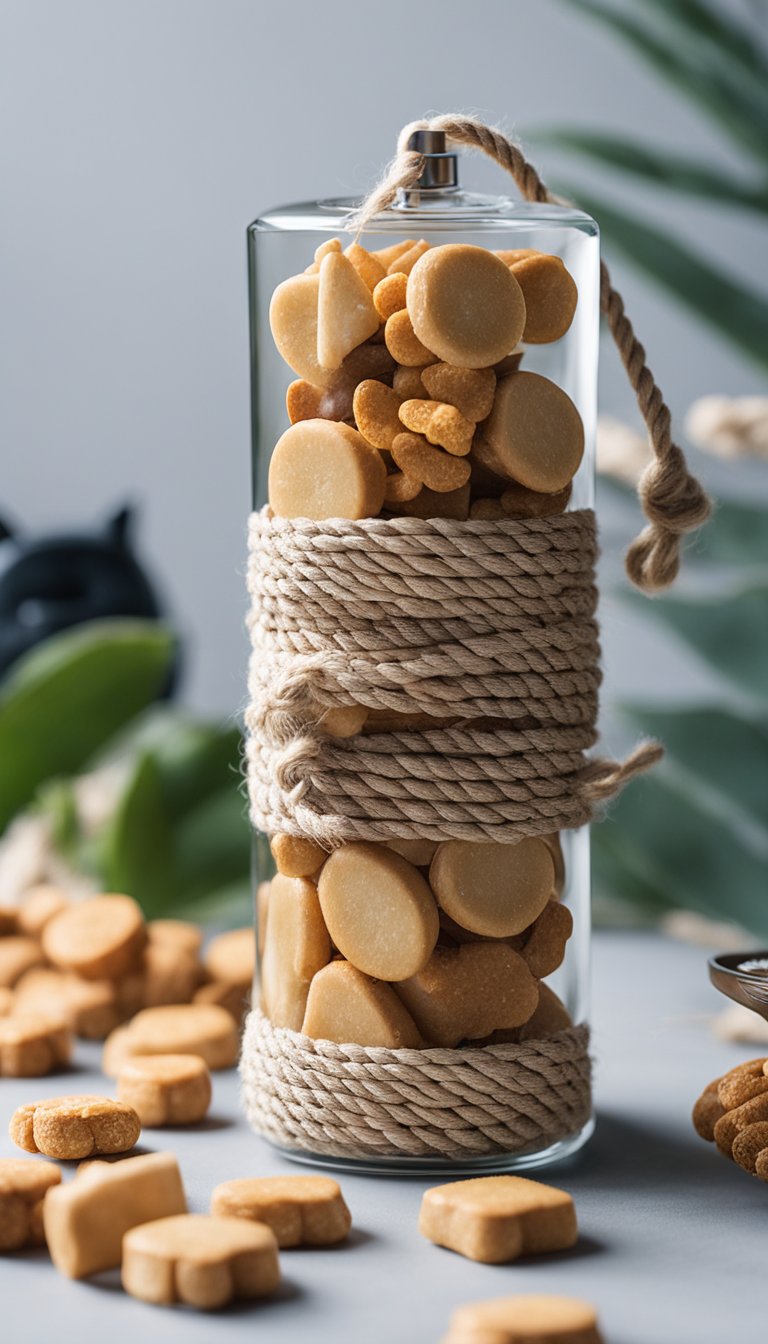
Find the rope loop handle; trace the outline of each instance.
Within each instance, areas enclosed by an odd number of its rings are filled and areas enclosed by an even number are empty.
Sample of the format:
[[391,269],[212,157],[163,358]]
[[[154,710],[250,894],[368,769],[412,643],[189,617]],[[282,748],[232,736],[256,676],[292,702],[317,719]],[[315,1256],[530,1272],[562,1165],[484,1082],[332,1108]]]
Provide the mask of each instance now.
[[[647,430],[654,456],[638,483],[638,496],[648,524],[628,549],[625,564],[630,581],[649,595],[669,588],[678,574],[682,537],[706,523],[712,508],[704,489],[688,469],[684,453],[672,440],[670,411],[646,361],[645,352],[624,309],[622,295],[613,287],[607,266],[601,262],[601,309],[621,358]],[[525,200],[551,204],[571,204],[550,191],[520,148],[499,130],[472,118],[449,114],[409,123],[400,132],[396,156],[380,181],[347,223],[358,236],[375,216],[393,204],[398,192],[416,186],[424,165],[424,154],[407,147],[411,136],[417,130],[443,131],[449,142],[483,152],[511,175]]]

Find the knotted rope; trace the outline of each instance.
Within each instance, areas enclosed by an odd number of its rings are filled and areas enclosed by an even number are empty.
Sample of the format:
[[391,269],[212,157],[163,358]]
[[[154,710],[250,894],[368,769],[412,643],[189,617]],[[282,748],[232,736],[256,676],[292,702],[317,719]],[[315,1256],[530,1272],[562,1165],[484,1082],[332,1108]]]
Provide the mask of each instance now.
[[[646,361],[645,352],[624,309],[623,298],[613,286],[605,263],[601,263],[601,308],[625,368],[649,436],[654,455],[637,487],[648,525],[627,551],[626,570],[633,584],[649,594],[670,587],[678,572],[682,537],[704,523],[711,513],[711,505],[699,482],[689,473],[682,449],[672,441],[670,411]],[[424,155],[407,147],[411,135],[418,130],[443,131],[449,142],[482,151],[511,175],[523,197],[530,201],[555,204],[567,203],[550,191],[522,151],[499,130],[471,118],[450,114],[410,123],[399,133],[397,153],[386,173],[348,223],[359,234],[368,222],[394,202],[399,192],[415,188],[424,166]]]
[[392,1050],[317,1041],[284,1028],[275,1028],[256,1010],[250,1014],[243,1039],[241,1073],[243,1104],[255,1130],[287,1150],[317,1152],[329,1157],[432,1158],[455,1160],[540,1150],[580,1131],[591,1117],[589,1031],[584,1025],[524,1043],[458,1049]]

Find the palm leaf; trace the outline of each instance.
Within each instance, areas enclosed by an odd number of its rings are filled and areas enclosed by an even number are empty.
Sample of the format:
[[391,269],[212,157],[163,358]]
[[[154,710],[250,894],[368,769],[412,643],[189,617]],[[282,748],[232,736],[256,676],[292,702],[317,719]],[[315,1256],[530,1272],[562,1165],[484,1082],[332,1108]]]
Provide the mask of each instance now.
[[162,784],[159,771],[151,753],[138,758],[133,775],[123,795],[104,839],[101,855],[102,869],[106,889],[131,895],[140,903],[147,917],[155,917],[174,907],[178,898],[172,829],[164,804]]
[[762,79],[768,78],[768,63],[756,40],[755,34],[742,24],[724,8],[717,10],[700,0],[644,0],[646,6],[654,10],[662,21],[676,30],[685,38],[699,43],[700,49],[719,61],[726,55],[741,68],[741,72]]

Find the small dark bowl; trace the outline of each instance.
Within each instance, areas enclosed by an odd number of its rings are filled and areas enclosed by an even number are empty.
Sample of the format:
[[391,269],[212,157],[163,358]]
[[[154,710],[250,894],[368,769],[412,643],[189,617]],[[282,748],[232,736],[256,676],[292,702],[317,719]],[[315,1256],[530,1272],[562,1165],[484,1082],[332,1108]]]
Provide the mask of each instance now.
[[724,954],[710,958],[708,963],[710,980],[720,992],[768,1020],[768,951],[753,951],[749,952]]

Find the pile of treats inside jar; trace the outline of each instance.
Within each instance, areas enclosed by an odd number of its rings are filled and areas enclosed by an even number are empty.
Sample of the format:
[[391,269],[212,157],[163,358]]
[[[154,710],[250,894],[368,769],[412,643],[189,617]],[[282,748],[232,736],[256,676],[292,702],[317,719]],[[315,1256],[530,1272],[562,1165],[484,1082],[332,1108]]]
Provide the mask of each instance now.
[[287,279],[276,288],[270,307],[270,324],[278,351],[298,377],[287,389],[287,410],[291,425],[275,446],[269,471],[269,503],[277,516],[358,519],[380,516],[495,520],[549,516],[565,510],[585,446],[581,417],[569,396],[550,379],[520,368],[525,346],[557,342],[570,328],[577,302],[576,284],[559,257],[528,249],[495,253],[472,245],[404,241],[374,252],[333,239],[321,245],[305,273]]
[[507,1043],[551,1035],[572,1025],[564,1005],[543,980],[561,965],[572,928],[572,916],[562,901],[564,870],[558,835],[525,839],[514,845],[465,842],[395,841],[384,844],[356,842],[343,845],[329,856],[311,840],[280,834],[271,839],[278,875],[258,889],[262,1008],[275,1026],[290,1028],[317,1039],[390,1048],[414,1048]]

